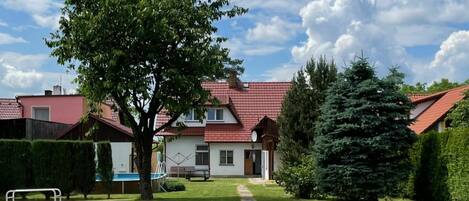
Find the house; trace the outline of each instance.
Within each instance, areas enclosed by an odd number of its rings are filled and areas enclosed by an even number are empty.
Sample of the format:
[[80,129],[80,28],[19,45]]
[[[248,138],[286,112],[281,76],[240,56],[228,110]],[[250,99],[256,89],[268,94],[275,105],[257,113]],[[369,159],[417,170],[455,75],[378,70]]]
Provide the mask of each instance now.
[[[84,116],[90,112],[88,105],[84,96],[77,94],[63,94],[61,87],[56,85],[53,90],[45,90],[43,95],[21,95],[16,97],[16,99],[0,99],[0,137],[5,138],[28,139],[68,139],[77,140],[84,139],[91,127],[95,125],[98,129],[94,132],[92,136],[85,138],[96,141],[106,140],[111,142],[114,170],[128,172],[133,169],[131,160],[133,148],[132,147],[133,136],[130,129],[120,124],[120,119],[118,113],[113,110],[112,101],[107,101],[99,105],[101,110],[100,116],[90,115],[87,121],[81,121]],[[17,131],[24,131],[24,134]]]
[[[166,170],[170,173],[174,173],[174,167],[194,167],[198,169],[208,169],[211,176],[246,176],[257,175],[266,178],[272,178],[272,172],[278,169],[280,162],[278,153],[275,151],[278,140],[278,129],[276,123],[284,96],[290,86],[290,82],[247,82],[243,83],[221,82],[208,82],[203,84],[204,89],[210,90],[212,96],[218,99],[220,103],[215,105],[209,103],[205,105],[207,111],[204,119],[200,121],[196,119],[192,110],[182,116],[170,127],[155,135],[164,137]],[[161,113],[157,118],[157,126],[168,121],[168,117]],[[179,132],[175,127],[177,122],[184,122],[187,128]]]
[[431,94],[417,94],[409,95],[411,101],[415,104],[415,108],[411,112],[411,118],[415,118],[415,121],[410,127],[415,133],[420,134],[431,130],[435,130],[440,132],[444,130],[445,128],[450,126],[450,122],[446,121],[446,116],[455,105],[459,101],[463,99],[465,91],[469,90],[469,85],[465,85],[437,93]]

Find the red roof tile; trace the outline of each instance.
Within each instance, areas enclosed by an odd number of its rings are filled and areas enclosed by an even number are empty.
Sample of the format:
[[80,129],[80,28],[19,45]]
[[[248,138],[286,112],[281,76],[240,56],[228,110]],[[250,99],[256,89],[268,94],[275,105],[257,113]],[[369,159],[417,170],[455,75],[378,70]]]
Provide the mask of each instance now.
[[0,99],[0,119],[13,119],[20,118],[22,117],[20,105],[17,103],[16,99]]
[[[249,88],[241,90],[229,87],[228,83],[224,82],[208,82],[203,84],[203,87],[211,92],[212,96],[223,99],[219,101],[227,103],[226,96],[232,106],[232,112],[238,117],[242,124],[206,124],[204,137],[206,142],[250,142],[250,138],[251,128],[255,126],[264,116],[266,116],[274,120],[276,120],[280,112],[283,99],[291,84],[288,82],[246,82]],[[157,119],[157,125],[161,125],[170,119],[166,116],[160,114]]]
[[462,86],[452,89],[446,91],[433,94],[426,96],[422,98],[413,99],[412,102],[417,103],[421,102],[425,100],[434,99],[438,99],[417,117],[416,121],[409,127],[418,134],[422,133],[426,131],[440,119],[445,117],[447,113],[451,110],[456,103],[464,98],[464,92],[469,89],[469,85]]

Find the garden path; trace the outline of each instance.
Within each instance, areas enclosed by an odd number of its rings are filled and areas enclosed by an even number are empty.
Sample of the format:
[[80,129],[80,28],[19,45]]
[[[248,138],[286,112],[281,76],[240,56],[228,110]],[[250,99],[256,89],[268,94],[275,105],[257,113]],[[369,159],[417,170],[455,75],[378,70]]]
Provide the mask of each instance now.
[[240,195],[241,199],[241,201],[256,201],[253,197],[253,195],[245,185],[238,185],[237,188],[238,194]]

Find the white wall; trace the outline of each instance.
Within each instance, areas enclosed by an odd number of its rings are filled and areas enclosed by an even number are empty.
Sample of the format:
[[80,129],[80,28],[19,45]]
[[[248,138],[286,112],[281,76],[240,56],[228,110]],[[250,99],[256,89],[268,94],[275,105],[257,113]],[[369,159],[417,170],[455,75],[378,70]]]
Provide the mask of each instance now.
[[[212,108],[219,109],[223,109],[223,121],[207,121],[205,117],[203,120],[201,124],[198,120],[192,121],[185,121],[185,116],[183,115],[179,117],[177,121],[172,124],[173,127],[175,127],[177,122],[184,122],[187,127],[204,127],[207,125],[205,124],[216,123],[218,124],[223,123],[237,123],[237,121],[233,114],[231,112],[227,107],[209,107]],[[204,116],[207,117],[207,111]]]
[[[240,176],[244,175],[244,150],[252,150],[252,143],[210,143],[210,174],[214,176]],[[228,166],[220,165],[220,150],[233,150],[233,165]],[[261,149],[261,144],[259,143],[254,144],[254,149]]]
[[112,156],[113,166],[113,170],[116,172],[129,172],[130,170],[130,158],[132,146],[132,142],[111,142]]
[[412,112],[411,113],[410,118],[414,118],[420,114],[432,104],[436,101],[434,100],[428,100],[430,101],[426,101],[416,105],[414,109],[410,111]]
[[197,169],[208,169],[208,166],[195,166],[195,153],[197,145],[208,145],[204,141],[204,136],[181,136],[171,141],[166,143],[166,171],[170,173],[170,167],[177,166],[176,162],[183,162],[178,166],[193,166]]
[[279,151],[274,151],[274,165],[273,169],[274,173],[276,171],[278,171],[282,164],[281,165],[280,153],[277,152]]

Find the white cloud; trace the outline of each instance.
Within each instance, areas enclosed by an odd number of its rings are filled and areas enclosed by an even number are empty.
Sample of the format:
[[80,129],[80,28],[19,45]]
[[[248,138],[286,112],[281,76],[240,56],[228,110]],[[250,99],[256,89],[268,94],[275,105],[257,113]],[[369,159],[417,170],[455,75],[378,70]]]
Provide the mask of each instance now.
[[250,43],[245,41],[238,38],[232,38],[227,41],[223,43],[223,46],[230,49],[230,52],[231,56],[237,57],[246,56],[258,56],[267,55],[275,53],[284,49],[284,47],[276,45],[262,44]]
[[39,26],[44,27],[48,27],[56,30],[59,26],[59,22],[60,16],[59,9],[64,5],[58,1],[52,0],[20,0],[22,1],[16,0],[3,0],[0,5],[8,9],[16,10],[25,12],[31,15],[33,19]]
[[295,14],[310,0],[293,0],[295,1],[287,0],[234,0],[231,2],[234,6],[235,5],[251,9],[265,9],[273,12],[290,13]]
[[41,80],[43,76],[42,74],[35,71],[36,70],[25,71],[18,69],[13,66],[3,63],[1,63],[3,68],[4,74],[2,78],[1,79],[1,83],[9,87],[14,88],[23,88],[21,89],[27,88],[32,86]]
[[2,61],[7,64],[15,67],[20,69],[24,69],[37,68],[41,66],[46,62],[49,57],[47,54],[22,54],[14,52],[0,52],[0,61]]
[[5,33],[0,33],[0,45],[8,44],[21,43],[25,43],[28,42],[21,37],[15,37]]
[[297,32],[300,27],[298,24],[293,23],[282,20],[279,16],[275,16],[270,19],[270,21],[266,23],[258,22],[255,27],[248,30],[246,36],[246,40],[252,42],[256,42],[256,41],[260,42],[277,43],[283,43],[289,41]]
[[426,78],[432,81],[438,80],[441,78],[449,78],[456,81],[462,82],[469,78],[469,31],[458,31],[451,34],[441,45],[439,50],[436,54],[432,62],[428,65],[415,69],[416,71],[417,79],[424,79]]
[[[459,23],[469,23],[469,13],[465,8],[469,7],[469,1],[450,0],[444,1],[437,0],[419,1],[395,0],[386,1],[366,0],[318,0],[310,2],[299,11],[305,31],[308,38],[291,49],[292,59],[287,66],[296,66],[296,71],[312,56],[316,57],[323,55],[334,58],[338,64],[347,63],[362,52],[372,61],[377,68],[378,74],[382,75],[386,73],[388,67],[395,65],[401,66],[401,70],[410,77],[420,79],[419,81],[428,82],[432,80],[434,76],[421,76],[422,74],[429,75],[436,66],[458,66],[456,67],[438,67],[438,69],[446,69],[445,73],[432,75],[460,80],[462,75],[468,78],[467,74],[450,72],[460,72],[464,56],[469,57],[469,49],[465,49],[461,46],[455,49],[454,37],[447,37],[456,30],[452,25]],[[442,45],[433,62],[420,60],[411,56],[406,52],[406,48],[424,45],[438,45]],[[282,65],[270,71],[269,75],[278,77],[271,77],[268,79],[279,80],[286,72],[286,66]],[[456,53],[450,53],[447,49],[451,49]],[[461,35],[458,40],[461,45]],[[469,59],[465,62],[469,63]]]
[[290,81],[296,72],[298,72],[299,68],[298,64],[294,63],[288,63],[281,66],[267,71],[265,74],[261,75],[267,78],[266,82],[267,81]]

